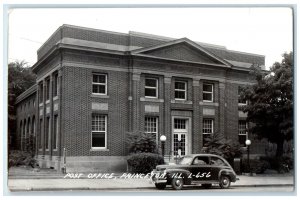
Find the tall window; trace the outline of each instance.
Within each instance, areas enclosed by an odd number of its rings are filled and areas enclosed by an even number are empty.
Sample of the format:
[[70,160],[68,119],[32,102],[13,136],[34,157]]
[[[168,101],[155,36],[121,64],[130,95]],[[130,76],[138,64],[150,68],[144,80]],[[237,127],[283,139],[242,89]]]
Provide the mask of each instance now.
[[106,115],[97,114],[93,114],[92,117],[92,148],[99,149],[103,149],[107,148],[107,119]]
[[35,116],[33,116],[32,124],[31,128],[32,126],[32,133],[35,137],[36,134],[36,130],[35,121]]
[[43,119],[40,119],[39,128],[39,133],[40,131],[39,137],[40,141],[39,139],[39,149],[42,149],[42,143],[43,145],[42,141],[43,129]]
[[31,125],[30,121],[30,117],[27,122],[27,131],[26,131],[29,137],[30,133],[31,135],[30,129],[30,125]]
[[153,98],[157,98],[158,96],[158,79],[154,78],[146,78],[145,81],[145,97]]
[[175,81],[175,99],[182,100],[186,100],[187,86],[187,82],[181,81]]
[[49,148],[49,140],[50,126],[51,128],[50,121],[50,117],[47,117],[46,125],[45,140],[45,149],[48,150]]
[[145,117],[145,122],[144,126],[145,132],[146,133],[152,134],[156,141],[158,140],[158,118],[156,117]]
[[208,102],[213,102],[213,84],[208,84],[204,83],[203,86],[203,101]]
[[107,75],[103,74],[93,74],[92,91],[93,95],[94,94],[106,95],[107,93]]
[[58,131],[58,115],[55,115],[54,118],[54,123],[53,136],[53,140],[52,147],[53,145],[53,150],[57,150],[57,145]]
[[49,100],[50,98],[50,81],[49,77],[46,81],[46,100]]
[[245,142],[247,138],[247,130],[248,126],[246,120],[239,120],[238,128],[239,140],[239,141],[241,145],[245,145]]
[[214,130],[213,131],[214,125],[213,119],[203,119],[203,146],[206,146],[206,139],[210,137]]
[[22,139],[23,135],[23,133],[22,130],[23,132],[22,122],[21,120],[20,125],[20,135]]
[[54,83],[53,88],[53,97],[56,97],[58,94],[58,74],[57,72],[54,76],[54,81],[53,85]]
[[42,103],[43,103],[43,83],[40,83],[39,86],[39,102]]
[[26,119],[24,120],[23,131],[23,137],[26,138],[26,133],[27,135],[26,130],[27,130],[26,127],[27,126]]
[[241,98],[242,87],[239,86],[238,89],[238,104],[242,105],[246,105],[247,103],[247,101]]

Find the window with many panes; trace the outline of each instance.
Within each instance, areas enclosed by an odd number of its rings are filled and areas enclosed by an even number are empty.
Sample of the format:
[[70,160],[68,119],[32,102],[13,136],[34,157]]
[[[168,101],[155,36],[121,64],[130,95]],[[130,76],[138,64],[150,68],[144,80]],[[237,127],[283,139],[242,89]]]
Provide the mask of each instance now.
[[187,92],[187,82],[181,81],[175,81],[175,99],[180,100],[186,100]]
[[50,81],[49,77],[46,81],[46,100],[49,100],[50,96]]
[[156,117],[151,117],[148,116],[146,117],[145,118],[144,130],[146,134],[147,133],[154,135],[153,136],[156,140],[157,142],[158,134],[158,118]]
[[55,115],[54,118],[54,122],[53,137],[53,143],[52,141],[53,150],[57,150],[57,145],[58,131],[58,115]]
[[186,129],[186,119],[181,119],[175,118],[174,121],[174,129]]
[[58,74],[57,72],[54,76],[53,91],[53,97],[59,96],[58,95]]
[[242,87],[239,86],[238,89],[238,104],[242,105],[246,105],[247,103],[247,101],[246,100],[241,98]]
[[39,138],[39,149],[42,149],[42,143],[43,145],[42,140],[42,136],[44,131],[43,130],[43,119],[40,119],[39,128],[39,133],[40,131]]
[[238,128],[239,142],[241,145],[245,145],[245,141],[247,140],[247,130],[248,126],[246,120],[239,120]]
[[206,146],[206,139],[210,137],[214,130],[213,131],[214,126],[214,122],[213,119],[203,119],[203,145]]
[[205,83],[203,85],[203,101],[208,102],[213,102],[213,84],[209,84]]
[[47,117],[46,125],[46,129],[45,132],[46,130],[45,135],[45,149],[48,150],[49,148],[49,138],[51,125],[50,122],[50,117]]
[[91,143],[91,147],[94,149],[106,149],[107,147],[107,117],[106,115],[98,114],[93,114],[92,117],[92,128]]
[[145,81],[145,97],[154,98],[158,98],[158,79],[154,78],[146,78]]
[[43,83],[40,83],[39,86],[39,102],[42,103],[43,103]]
[[92,87],[92,93],[95,94],[106,95],[107,93],[107,75],[105,74],[93,74]]

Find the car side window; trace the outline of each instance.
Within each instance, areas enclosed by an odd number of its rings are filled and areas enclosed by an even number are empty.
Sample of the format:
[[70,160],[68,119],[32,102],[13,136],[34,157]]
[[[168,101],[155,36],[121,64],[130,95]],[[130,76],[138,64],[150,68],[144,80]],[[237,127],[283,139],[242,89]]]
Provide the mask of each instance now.
[[196,157],[193,162],[193,165],[207,165],[208,163],[208,157]]
[[212,157],[211,160],[211,165],[218,166],[225,166],[226,165],[223,160],[219,159],[221,158]]

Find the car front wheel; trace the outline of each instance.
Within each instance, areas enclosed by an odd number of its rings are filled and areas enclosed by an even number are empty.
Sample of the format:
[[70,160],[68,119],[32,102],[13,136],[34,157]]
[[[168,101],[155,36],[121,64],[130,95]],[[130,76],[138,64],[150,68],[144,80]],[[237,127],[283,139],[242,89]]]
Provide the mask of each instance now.
[[166,188],[166,184],[164,183],[155,183],[156,188],[162,190]]
[[220,179],[220,183],[219,184],[222,189],[226,189],[230,187],[231,182],[229,177],[227,176],[222,175]]
[[171,184],[173,189],[177,190],[181,190],[183,186],[183,179],[181,178],[173,178]]

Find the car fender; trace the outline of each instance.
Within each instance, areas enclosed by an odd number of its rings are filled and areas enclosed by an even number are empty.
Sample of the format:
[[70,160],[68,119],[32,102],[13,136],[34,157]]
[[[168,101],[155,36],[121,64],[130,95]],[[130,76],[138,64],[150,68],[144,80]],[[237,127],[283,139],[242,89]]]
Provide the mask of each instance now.
[[236,180],[236,178],[231,170],[225,169],[221,169],[223,170],[220,170],[218,175],[219,181],[222,175],[225,175],[230,177],[231,182],[235,182]]
[[178,169],[174,168],[176,169],[168,169],[166,170],[167,178],[168,182],[172,180],[173,178],[178,177],[182,177],[184,181],[184,184],[191,184],[192,179],[190,175],[192,173],[188,170],[182,169]]

